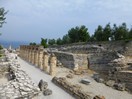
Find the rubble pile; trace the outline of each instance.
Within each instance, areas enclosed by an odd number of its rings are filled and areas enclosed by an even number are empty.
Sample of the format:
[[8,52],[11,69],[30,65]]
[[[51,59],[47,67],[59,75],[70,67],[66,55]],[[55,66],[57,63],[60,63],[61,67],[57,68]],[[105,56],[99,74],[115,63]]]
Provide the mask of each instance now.
[[17,64],[19,63],[15,60],[11,58],[10,60],[11,61],[6,64],[7,65],[2,66],[2,64],[0,67],[3,68],[5,69],[3,69],[6,75],[5,77],[7,77],[8,81],[0,86],[0,98],[3,99],[11,99],[22,98],[26,98],[30,99],[39,94],[40,91],[38,87],[33,83],[31,79],[26,73],[26,72],[20,69],[20,64]]

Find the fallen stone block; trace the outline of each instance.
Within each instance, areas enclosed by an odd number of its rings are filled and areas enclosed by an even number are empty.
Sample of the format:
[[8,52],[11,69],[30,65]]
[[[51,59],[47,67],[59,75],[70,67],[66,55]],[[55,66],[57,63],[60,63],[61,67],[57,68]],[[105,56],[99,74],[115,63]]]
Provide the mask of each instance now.
[[108,80],[105,84],[110,87],[114,87],[112,86],[116,83],[115,82],[114,80]]
[[106,99],[104,98],[106,97],[97,95],[92,99]]
[[122,83],[115,83],[113,87],[116,89],[120,91],[124,91],[125,89],[125,84],[124,83],[120,84]]
[[73,78],[73,75],[71,74],[69,74],[65,77],[69,78]]
[[91,96],[91,93],[86,92],[82,91],[82,89],[80,85],[73,85],[66,80],[66,78],[62,77],[56,78],[58,77],[54,77],[52,80],[52,82],[53,82],[69,93],[75,97],[77,99],[94,99],[92,98],[96,95],[93,96],[93,93]]
[[42,91],[48,87],[48,83],[44,81],[41,79],[38,85],[38,86],[40,89],[40,91]]
[[82,79],[81,82],[82,83],[87,85],[91,83],[92,82],[88,79]]
[[46,95],[51,95],[52,94],[52,90],[48,89],[46,89],[43,91],[43,95],[48,96]]

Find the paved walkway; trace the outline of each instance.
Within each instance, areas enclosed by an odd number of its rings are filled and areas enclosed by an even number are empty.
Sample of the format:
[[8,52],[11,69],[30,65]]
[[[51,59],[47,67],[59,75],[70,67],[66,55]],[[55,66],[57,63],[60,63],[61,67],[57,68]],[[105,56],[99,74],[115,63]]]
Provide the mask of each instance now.
[[63,90],[57,86],[53,83],[51,82],[52,78],[51,76],[46,74],[42,71],[33,65],[25,61],[18,57],[18,62],[20,63],[21,67],[22,70],[26,71],[26,72],[29,76],[30,77],[31,77],[34,83],[37,84],[39,84],[37,83],[41,80],[39,79],[42,79],[47,82],[48,82],[48,88],[52,90],[53,92],[53,94],[49,96],[44,96],[42,95],[38,98],[36,99],[75,99],[73,97]]

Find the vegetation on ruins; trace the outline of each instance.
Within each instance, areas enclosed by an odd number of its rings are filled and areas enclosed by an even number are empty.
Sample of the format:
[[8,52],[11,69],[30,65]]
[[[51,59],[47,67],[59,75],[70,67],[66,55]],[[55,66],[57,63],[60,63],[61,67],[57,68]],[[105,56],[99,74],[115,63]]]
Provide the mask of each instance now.
[[41,45],[45,47],[43,48],[47,48],[48,47],[47,40],[48,39],[41,38]]
[[114,24],[112,28],[110,25],[110,23],[106,25],[104,29],[103,27],[99,25],[97,29],[95,31],[94,36],[94,40],[97,41],[106,41],[113,40],[111,41],[122,40],[131,40],[132,38],[131,34],[132,36],[132,28],[129,30],[127,27],[126,23],[122,23],[122,24],[118,26],[115,24]]
[[54,39],[49,39],[48,42],[49,45],[52,45],[56,44],[56,40]]
[[112,27],[110,23],[109,23],[104,27],[103,27],[100,25],[96,28],[94,34],[90,36],[88,30],[89,29],[85,27],[87,26],[81,25],[83,26],[77,26],[70,29],[69,29],[68,33],[61,38],[55,39],[41,39],[41,45],[44,45],[42,46],[47,47],[49,45],[60,45],[74,43],[82,42],[97,41],[110,41],[125,40],[132,40],[132,27],[129,29],[126,24],[127,23],[122,23],[122,24],[118,26],[115,24],[114,23]]
[[68,35],[70,39],[69,38],[70,42],[69,40],[70,43],[81,42],[87,42],[90,38],[89,31],[88,33],[88,28],[87,28],[83,25],[79,27],[77,25],[75,28],[71,28],[68,32]]
[[29,45],[38,45],[34,42],[30,42],[32,43],[29,43]]

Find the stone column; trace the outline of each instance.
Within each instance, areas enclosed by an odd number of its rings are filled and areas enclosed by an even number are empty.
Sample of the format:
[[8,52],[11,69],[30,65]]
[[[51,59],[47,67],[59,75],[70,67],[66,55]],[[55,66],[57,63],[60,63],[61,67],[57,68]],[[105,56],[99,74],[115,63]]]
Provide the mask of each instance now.
[[29,53],[29,61],[31,64],[31,58],[32,52],[30,48]]
[[38,66],[38,50],[35,50],[35,64],[34,62],[35,66]]
[[34,50],[32,50],[32,58],[31,63],[34,64]]
[[46,72],[48,72],[48,66],[49,58],[49,54],[46,52],[44,52],[43,55],[43,70]]
[[28,60],[28,48],[27,46],[25,50],[26,52],[26,58],[25,58],[27,62]]
[[27,60],[29,63],[29,61],[30,49],[28,47],[28,55]]
[[22,58],[25,59],[25,49],[23,47],[23,53]]
[[56,67],[57,61],[56,56],[52,53],[50,57],[50,68],[49,72],[51,76],[55,76],[56,72]]
[[30,59],[30,63],[32,63],[32,56],[33,50],[31,48]]
[[43,56],[43,50],[39,50],[39,54],[38,61],[38,65],[41,70],[43,70],[43,64],[42,66]]
[[20,46],[20,50],[19,54],[20,58],[22,54],[22,46]]

